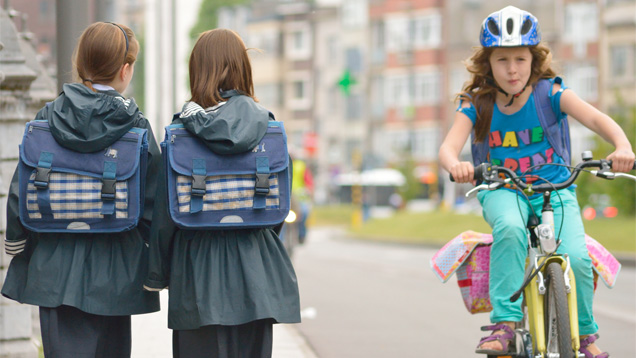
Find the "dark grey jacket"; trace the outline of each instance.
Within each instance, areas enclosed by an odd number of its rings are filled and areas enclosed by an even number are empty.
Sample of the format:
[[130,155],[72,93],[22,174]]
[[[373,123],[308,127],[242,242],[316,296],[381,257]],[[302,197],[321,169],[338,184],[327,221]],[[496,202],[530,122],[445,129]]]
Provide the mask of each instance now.
[[[260,319],[272,318],[276,322],[295,323],[300,321],[299,296],[295,273],[285,249],[273,228],[217,231],[211,230],[182,230],[175,226],[170,217],[167,206],[166,174],[164,169],[160,174],[156,202],[161,211],[156,211],[151,232],[151,249],[149,274],[144,283],[147,289],[159,290],[169,286],[168,328],[180,330],[196,329],[206,325],[237,325]],[[265,134],[271,113],[246,96],[238,95],[232,97],[217,109],[204,111],[201,107],[193,103],[185,104],[181,117],[175,118],[174,123],[183,123],[185,128],[196,135],[213,151],[224,154],[238,153],[251,150],[259,143]]]
[[149,231],[153,214],[157,177],[161,160],[159,148],[154,138],[150,125],[132,99],[126,100],[117,91],[94,92],[81,84],[65,84],[59,97],[39,111],[35,119],[48,120],[53,135],[60,145],[81,152],[93,152],[107,148],[133,127],[148,129],[149,151],[145,191],[144,213],[137,227],[129,231],[113,234],[84,234],[36,233],[26,230],[21,224],[19,218],[18,178],[16,170],[11,184],[7,207],[7,247],[18,248],[18,254],[12,259],[2,291],[2,295],[20,302],[47,307],[69,305],[89,313],[104,315],[127,315],[151,312],[159,310],[158,294],[144,291],[142,284],[147,272]]

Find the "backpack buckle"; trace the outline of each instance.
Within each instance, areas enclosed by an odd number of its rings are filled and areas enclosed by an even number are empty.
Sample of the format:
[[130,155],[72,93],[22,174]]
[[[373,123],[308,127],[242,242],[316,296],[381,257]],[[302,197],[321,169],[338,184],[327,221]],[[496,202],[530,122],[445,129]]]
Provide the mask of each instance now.
[[49,177],[51,170],[51,168],[36,167],[36,175],[34,181],[34,186],[39,189],[43,189],[48,187],[49,181]]
[[269,194],[270,189],[269,178],[270,174],[268,173],[256,173],[255,186],[255,194],[261,195],[265,195]]
[[192,177],[193,178],[191,190],[191,195],[193,196],[197,196],[201,197],[205,195],[206,191],[206,182],[205,184],[206,175],[201,175],[193,174]]
[[116,186],[116,180],[114,179],[102,179],[102,183],[101,198],[107,200],[114,200],[115,198]]

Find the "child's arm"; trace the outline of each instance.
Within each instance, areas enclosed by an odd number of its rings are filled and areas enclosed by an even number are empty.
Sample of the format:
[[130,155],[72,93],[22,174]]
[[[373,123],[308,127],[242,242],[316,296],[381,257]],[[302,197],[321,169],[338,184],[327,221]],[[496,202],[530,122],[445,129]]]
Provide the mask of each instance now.
[[[571,90],[566,89],[561,95],[560,104],[562,111],[573,117],[585,126],[599,135],[605,140],[615,146],[615,151],[606,158],[613,161],[612,170],[619,172],[627,172],[632,170],[634,164],[635,156],[630,143],[622,128],[611,118],[580,98]],[[556,91],[560,85],[554,85]]]
[[458,111],[456,112],[454,122],[452,126],[440,147],[439,154],[440,165],[449,172],[450,172],[456,182],[460,183],[473,182],[474,170],[473,163],[466,161],[460,162],[459,157],[460,153],[468,138],[472,130],[473,126],[472,122],[465,114]]

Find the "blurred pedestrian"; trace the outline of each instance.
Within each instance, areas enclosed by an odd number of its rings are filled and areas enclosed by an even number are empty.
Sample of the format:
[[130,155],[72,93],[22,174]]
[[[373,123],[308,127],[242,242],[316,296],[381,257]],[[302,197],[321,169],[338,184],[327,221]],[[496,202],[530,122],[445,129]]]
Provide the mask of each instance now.
[[[169,288],[168,326],[173,330],[173,356],[181,358],[192,357],[271,357],[273,340],[273,323],[300,323],[299,293],[294,269],[282,243],[274,229],[184,230],[175,226],[166,208],[155,216],[152,229],[150,269],[145,285],[150,290]],[[201,34],[192,51],[189,64],[191,101],[185,104],[180,116],[172,123],[181,123],[210,149],[225,153],[244,150],[251,143],[259,143],[265,132],[270,113],[255,103],[250,61],[244,43],[234,31],[223,29],[214,29]],[[157,201],[167,207],[167,191],[165,177],[159,180],[164,184],[157,192]],[[224,116],[220,119],[212,116],[222,108]],[[229,92],[234,93],[231,101],[222,96]],[[238,104],[240,108],[224,108]],[[218,121],[224,121],[220,129]]]
[[8,254],[13,255],[2,291],[3,295],[18,302],[40,306],[40,318],[44,355],[49,358],[104,357],[131,357],[131,315],[159,311],[159,299],[157,293],[143,291],[143,281],[147,274],[148,249],[147,245],[157,176],[161,161],[160,152],[149,123],[138,109],[133,99],[125,99],[122,95],[132,78],[139,45],[132,30],[121,24],[98,22],[87,27],[80,38],[74,54],[74,67],[79,83],[64,84],[62,94],[38,113],[35,119],[48,121],[53,136],[60,145],[75,151],[85,153],[105,150],[134,127],[146,129],[149,143],[144,205],[145,210],[137,226],[125,232],[109,233],[35,233],[22,226],[19,216],[19,201],[27,199],[18,197],[18,176],[16,171],[11,184],[7,207],[7,229],[5,246]]

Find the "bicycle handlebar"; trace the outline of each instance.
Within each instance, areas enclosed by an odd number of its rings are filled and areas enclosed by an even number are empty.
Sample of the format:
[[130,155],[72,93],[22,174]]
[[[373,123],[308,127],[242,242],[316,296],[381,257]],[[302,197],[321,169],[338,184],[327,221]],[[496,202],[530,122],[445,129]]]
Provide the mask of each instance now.
[[[482,181],[486,183],[499,183],[504,184],[505,180],[500,178],[499,173],[503,174],[522,190],[531,189],[536,192],[543,192],[557,190],[569,187],[577,178],[582,169],[587,168],[599,168],[594,174],[605,179],[613,179],[621,173],[615,173],[611,171],[612,160],[599,159],[601,160],[585,160],[574,167],[569,178],[561,183],[544,183],[535,185],[526,183],[521,180],[523,176],[518,176],[514,171],[506,167],[498,166],[487,163],[482,163],[474,168],[474,179],[478,181]],[[636,162],[635,162],[632,170],[636,170]],[[452,175],[449,175],[451,181],[454,181]]]

